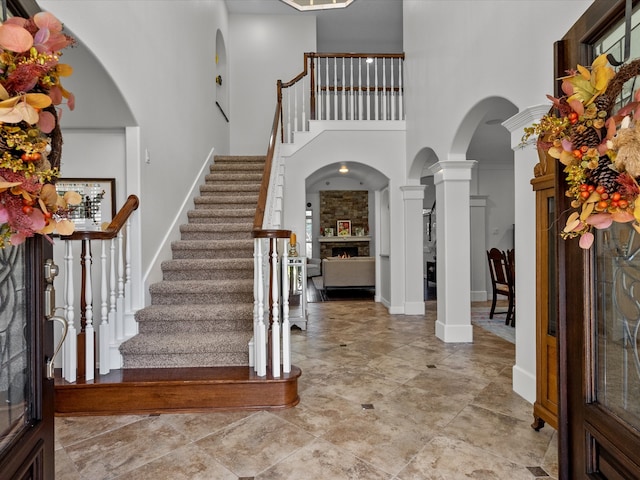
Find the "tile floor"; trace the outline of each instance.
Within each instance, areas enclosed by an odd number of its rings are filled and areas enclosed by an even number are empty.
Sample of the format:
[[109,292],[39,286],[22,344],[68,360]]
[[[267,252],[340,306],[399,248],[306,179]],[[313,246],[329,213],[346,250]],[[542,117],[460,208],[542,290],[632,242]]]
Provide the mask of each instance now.
[[435,303],[429,301],[426,316],[394,316],[372,301],[309,303],[308,331],[292,330],[293,359],[303,372],[299,380],[300,404],[294,408],[275,412],[268,411],[136,416],[56,418],[56,480],[141,479],[201,480],[263,479],[391,479],[400,480],[423,479],[516,479],[557,478],[557,443],[555,431],[547,426],[537,433],[530,427],[533,407],[511,390],[511,371],[514,361],[514,345],[476,326],[473,344],[445,344],[434,336]]

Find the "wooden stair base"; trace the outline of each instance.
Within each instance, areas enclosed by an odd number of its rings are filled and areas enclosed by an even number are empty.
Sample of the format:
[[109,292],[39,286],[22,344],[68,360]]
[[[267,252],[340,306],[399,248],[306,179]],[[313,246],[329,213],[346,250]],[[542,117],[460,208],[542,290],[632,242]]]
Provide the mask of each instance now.
[[59,371],[55,381],[55,415],[61,416],[144,414],[203,412],[221,410],[273,410],[289,408],[299,404],[297,385],[301,370],[293,365],[290,373],[274,378],[269,374],[265,377],[258,377],[251,367],[218,367],[129,369],[115,370],[105,375],[96,374],[96,378],[86,383],[80,380],[75,383],[69,383],[60,378]]

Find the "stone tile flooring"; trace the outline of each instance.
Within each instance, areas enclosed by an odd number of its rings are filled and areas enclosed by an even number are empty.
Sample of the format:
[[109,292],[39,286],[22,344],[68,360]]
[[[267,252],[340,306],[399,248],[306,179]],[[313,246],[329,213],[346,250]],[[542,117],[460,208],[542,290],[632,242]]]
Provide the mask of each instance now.
[[454,480],[470,478],[528,480],[557,477],[557,443],[555,431],[547,426],[537,433],[532,428],[532,406],[511,390],[511,372],[515,354],[514,345],[480,328],[474,327],[474,344],[445,344],[434,336],[435,302],[427,302],[428,310],[425,316],[393,316],[382,305],[369,301],[309,303],[308,330],[292,330],[293,363],[301,367],[303,374],[299,381],[300,404],[292,409],[277,411],[99,417],[56,417],[56,480],[142,479],[201,480],[252,479],[391,479],[400,480],[423,479]]

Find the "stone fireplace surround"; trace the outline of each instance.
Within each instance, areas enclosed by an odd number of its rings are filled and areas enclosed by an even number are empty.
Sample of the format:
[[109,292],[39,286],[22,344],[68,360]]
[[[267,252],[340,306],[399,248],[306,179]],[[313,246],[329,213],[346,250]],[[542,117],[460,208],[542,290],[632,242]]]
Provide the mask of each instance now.
[[320,192],[320,206],[319,210],[320,226],[319,231],[324,232],[324,228],[333,228],[334,236],[337,231],[337,220],[350,220],[352,235],[348,237],[320,237],[320,259],[339,255],[340,249],[349,250],[351,256],[370,256],[369,237],[357,237],[352,234],[356,228],[362,228],[368,234],[369,227],[368,222],[369,215],[368,204],[368,190],[327,190]]

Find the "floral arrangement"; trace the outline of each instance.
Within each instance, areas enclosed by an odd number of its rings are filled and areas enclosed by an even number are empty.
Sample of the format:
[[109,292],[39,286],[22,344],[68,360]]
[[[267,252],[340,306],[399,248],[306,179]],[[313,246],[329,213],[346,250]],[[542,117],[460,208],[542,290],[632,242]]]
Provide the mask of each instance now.
[[76,192],[68,192],[63,198],[58,195],[52,181],[59,176],[58,168],[61,143],[56,105],[60,105],[65,98],[70,109],[74,109],[74,97],[61,86],[60,77],[71,75],[72,69],[67,65],[59,63],[60,51],[74,44],[75,40],[62,32],[62,25],[51,13],[41,12],[28,19],[16,17],[10,18],[0,25],[0,248],[21,243],[27,238],[39,234],[47,235],[56,232],[65,236],[73,232],[74,225],[69,218],[71,206],[80,203],[81,197]]
[[553,103],[553,109],[537,123],[525,129],[523,143],[536,134],[538,148],[564,165],[567,186],[566,195],[572,199],[571,205],[575,210],[569,216],[561,235],[564,239],[579,237],[579,246],[588,250],[594,242],[593,228],[600,229],[607,228],[614,222],[632,222],[633,227],[640,232],[640,189],[638,182],[640,175],[640,91],[635,92],[633,100],[613,114],[613,110],[625,82],[640,73],[640,59],[623,66],[617,73],[609,64],[606,55],[599,55],[589,69],[580,65],[561,79],[563,96],[559,98],[547,96]]

